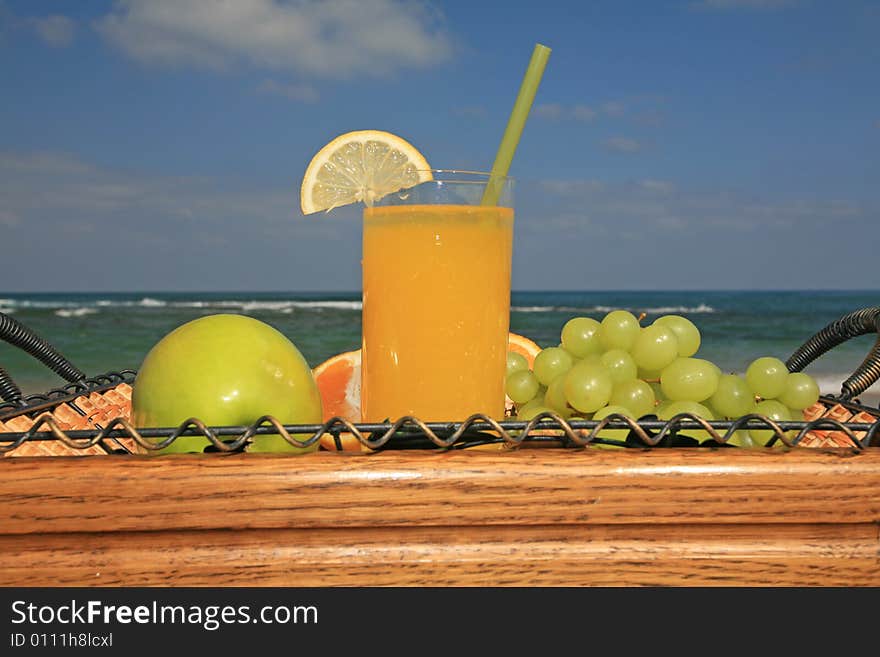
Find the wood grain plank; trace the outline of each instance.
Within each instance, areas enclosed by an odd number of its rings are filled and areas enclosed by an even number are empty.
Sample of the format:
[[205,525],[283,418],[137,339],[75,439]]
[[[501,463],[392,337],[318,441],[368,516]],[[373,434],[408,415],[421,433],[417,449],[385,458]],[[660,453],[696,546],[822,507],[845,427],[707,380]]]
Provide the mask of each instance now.
[[875,523],[880,521],[880,448],[869,448],[861,453],[824,451],[803,448],[787,452],[772,450],[604,450],[526,449],[502,452],[417,452],[413,450],[364,454],[322,452],[303,456],[246,454],[210,455],[15,458],[0,461],[0,534],[155,530],[453,526],[492,525],[606,524]]
[[876,524],[816,525],[791,524],[667,526],[644,525],[400,528],[149,532],[104,534],[26,535],[0,537],[0,549],[6,556],[0,586],[572,586],[880,586],[880,546]]

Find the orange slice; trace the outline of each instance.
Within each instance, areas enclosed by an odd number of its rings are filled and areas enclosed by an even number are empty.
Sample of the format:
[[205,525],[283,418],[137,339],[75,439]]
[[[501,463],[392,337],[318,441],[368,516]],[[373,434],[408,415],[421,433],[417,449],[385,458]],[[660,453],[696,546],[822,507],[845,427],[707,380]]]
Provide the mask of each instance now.
[[[360,422],[361,351],[358,349],[333,356],[314,368],[313,373],[321,396],[324,422],[334,417],[341,417],[353,423]],[[341,433],[340,438],[342,451],[361,451],[362,445],[356,437],[348,433]],[[340,448],[331,434],[325,434],[320,441],[321,448],[336,452]]]
[[[342,353],[331,357],[312,370],[322,399],[323,422],[335,417],[342,417],[353,423],[360,423],[361,351],[359,349]],[[525,356],[531,368],[535,357],[542,349],[531,340],[521,335],[509,333],[509,349]],[[347,433],[342,433],[339,438],[343,451],[361,451],[365,449],[357,438]],[[332,451],[338,451],[339,447],[331,434],[325,434],[320,441],[321,448]]]
[[509,333],[509,340],[508,349],[522,355],[527,359],[530,370],[533,366],[535,357],[539,354],[542,348],[530,339],[521,335],[513,333]]

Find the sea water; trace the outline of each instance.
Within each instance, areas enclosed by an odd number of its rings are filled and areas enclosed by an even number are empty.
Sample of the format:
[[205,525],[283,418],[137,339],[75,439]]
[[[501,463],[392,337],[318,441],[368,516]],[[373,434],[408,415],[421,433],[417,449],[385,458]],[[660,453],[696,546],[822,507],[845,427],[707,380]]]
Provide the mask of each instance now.
[[[0,310],[37,332],[89,376],[125,369],[138,369],[148,350],[163,336],[182,323],[211,313],[242,313],[271,324],[295,343],[312,367],[335,354],[361,347],[361,306],[360,291],[296,293],[196,292],[68,293],[0,293]],[[510,330],[527,336],[543,347],[558,345],[561,327],[572,316],[587,316],[600,319],[609,311],[620,308],[646,315],[643,325],[664,314],[681,314],[695,323],[702,333],[702,345],[697,355],[713,361],[725,371],[742,372],[752,359],[767,355],[785,360],[816,331],[853,310],[880,305],[880,291],[628,291],[622,292],[522,291],[511,294]],[[868,335],[845,342],[811,363],[805,370],[818,379],[823,393],[838,393],[843,380],[861,363],[877,337]],[[65,382],[30,355],[0,340],[0,364],[25,393],[44,392]],[[869,392],[871,398],[880,395],[880,384],[874,384]]]

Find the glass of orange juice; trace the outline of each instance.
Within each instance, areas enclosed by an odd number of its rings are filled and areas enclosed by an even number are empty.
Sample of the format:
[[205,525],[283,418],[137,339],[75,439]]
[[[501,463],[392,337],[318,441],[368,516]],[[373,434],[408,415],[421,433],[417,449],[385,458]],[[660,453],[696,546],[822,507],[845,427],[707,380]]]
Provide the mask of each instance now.
[[490,183],[501,188],[496,205],[481,205],[489,174],[444,170],[432,172],[433,180],[386,196],[363,212],[363,327],[361,395],[362,422],[381,422],[411,415],[428,422],[460,421],[478,412],[502,420],[504,412],[506,359],[508,342],[513,224],[513,180],[498,177]]

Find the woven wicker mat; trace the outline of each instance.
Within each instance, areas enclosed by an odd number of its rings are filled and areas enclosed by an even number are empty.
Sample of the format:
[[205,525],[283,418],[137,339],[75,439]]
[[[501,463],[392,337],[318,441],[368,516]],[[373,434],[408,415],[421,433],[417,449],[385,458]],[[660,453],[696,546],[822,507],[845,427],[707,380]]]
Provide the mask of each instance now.
[[[874,424],[880,417],[880,410],[876,416],[866,411],[855,411],[847,408],[841,404],[826,404],[821,401],[804,410],[804,419],[809,422],[824,417],[836,420],[842,423],[863,424]],[[806,433],[799,443],[800,446],[824,448],[853,447],[852,441],[844,431],[824,430],[812,430]],[[860,440],[864,438],[867,432],[854,431],[853,434]]]
[[[92,430],[104,428],[114,419],[120,417],[130,420],[131,410],[131,386],[124,382],[111,389],[103,392],[94,392],[78,397],[72,401],[62,403],[50,410],[40,414],[50,413],[60,428],[64,430]],[[132,439],[114,438],[105,440],[106,449],[97,444],[85,449],[69,447],[59,440],[28,440],[16,448],[2,454],[4,456],[66,456],[107,455],[109,450],[120,450],[131,453],[139,453],[145,451]],[[26,431],[32,427],[35,419],[25,415],[19,415],[5,421],[0,421],[0,433]]]

